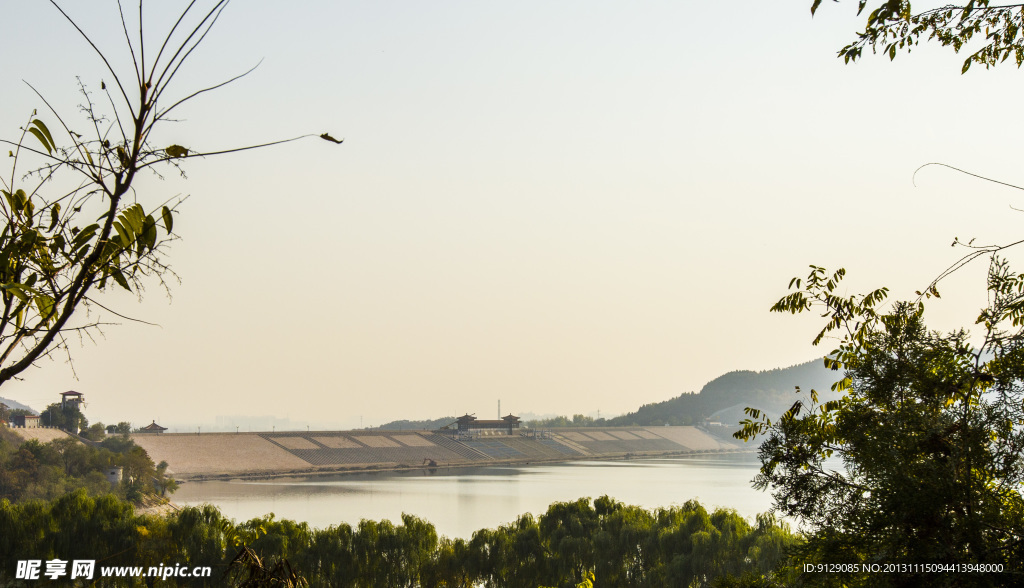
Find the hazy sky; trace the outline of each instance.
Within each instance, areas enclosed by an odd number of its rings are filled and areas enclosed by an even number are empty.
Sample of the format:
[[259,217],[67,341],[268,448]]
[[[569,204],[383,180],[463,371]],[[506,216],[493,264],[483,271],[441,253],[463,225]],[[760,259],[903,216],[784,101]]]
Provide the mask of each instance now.
[[[181,95],[236,75],[263,59],[255,73],[183,109],[182,122],[165,126],[156,141],[207,151],[326,130],[345,141],[340,147],[315,139],[254,152],[185,162],[188,180],[147,178],[139,188],[151,207],[177,194],[190,195],[180,209],[170,261],[181,279],[170,302],[154,283],[142,303],[113,291],[104,300],[116,310],[160,325],[127,324],[107,329],[105,338],[73,349],[78,381],[61,361],[43,363],[0,393],[41,409],[67,389],[86,393],[90,421],[208,423],[217,415],[273,415],[338,428],[467,412],[489,417],[501,398],[503,412],[616,414],[693,390],[728,370],[785,367],[822,354],[810,345],[820,321],[767,313],[793,276],[806,274],[808,263],[848,269],[849,294],[888,284],[897,299],[911,296],[958,256],[949,246],[955,236],[998,242],[1020,238],[1024,194],[935,167],[910,176],[923,163],[939,161],[1019,184],[1021,73],[1012,65],[960,75],[961,55],[926,45],[896,59],[870,55],[854,66],[834,57],[860,27],[854,2],[824,3],[812,20],[808,0],[708,2],[346,1],[233,2],[173,88]],[[6,27],[0,74],[5,81],[0,135],[11,138],[41,101],[20,80],[31,82],[67,117],[76,117],[76,74],[93,89],[109,78],[86,44],[47,2],[4,2],[0,16]],[[927,313],[936,327],[968,325],[985,299],[982,263],[945,283],[943,301]],[[82,26],[123,66],[126,55],[114,2],[67,3]],[[169,26],[168,0],[146,7],[152,39]]]

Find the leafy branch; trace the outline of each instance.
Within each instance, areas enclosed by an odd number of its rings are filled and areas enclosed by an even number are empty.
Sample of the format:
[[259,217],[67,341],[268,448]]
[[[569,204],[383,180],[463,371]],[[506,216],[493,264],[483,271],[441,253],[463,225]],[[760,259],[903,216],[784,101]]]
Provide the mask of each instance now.
[[[901,50],[909,52],[923,41],[936,41],[943,46],[950,47],[957,53],[980,38],[982,46],[974,51],[963,62],[961,72],[966,73],[974,62],[988,68],[1003,62],[1012,57],[1019,68],[1024,62],[1024,37],[1021,33],[1024,26],[1024,4],[993,5],[989,0],[971,0],[964,5],[948,5],[915,13],[909,0],[887,0],[869,13],[864,31],[858,34],[857,40],[843,47],[837,54],[848,63],[862,57],[865,48],[888,55],[892,61]],[[858,0],[858,15],[862,14],[869,0]],[[810,13],[815,14],[822,0],[813,0]]]
[[[197,0],[190,1],[165,37],[159,40],[154,59],[147,59],[147,41],[142,24],[143,2],[139,1],[138,34],[133,39],[120,1],[118,7],[125,40],[133,67],[129,76],[118,72],[92,39],[54,0],[49,1],[94,51],[112,76],[111,88],[101,81],[100,88],[109,103],[109,112],[101,112],[84,84],[79,83],[85,102],[81,109],[91,129],[90,138],[77,132],[34,87],[62,132],[56,133],[34,112],[16,140],[0,140],[10,147],[10,174],[0,178],[0,214],[5,222],[0,239],[0,386],[57,349],[70,355],[64,333],[75,332],[89,336],[105,324],[88,313],[91,305],[123,318],[127,317],[96,301],[94,292],[117,286],[140,296],[147,280],[156,279],[166,288],[166,278],[177,278],[165,260],[168,245],[177,238],[174,222],[182,197],[153,206],[140,201],[135,185],[141,171],[167,164],[179,170],[182,159],[221,155],[288,143],[317,135],[310,134],[252,145],[205,151],[175,144],[159,147],[152,145],[153,131],[178,107],[210,91],[224,87],[252,72],[255,68],[215,85],[174,98],[169,92],[172,82],[220,17],[229,0],[217,0],[206,12],[196,12]],[[325,132],[321,138],[340,144]],[[77,310],[86,309],[84,318]]]

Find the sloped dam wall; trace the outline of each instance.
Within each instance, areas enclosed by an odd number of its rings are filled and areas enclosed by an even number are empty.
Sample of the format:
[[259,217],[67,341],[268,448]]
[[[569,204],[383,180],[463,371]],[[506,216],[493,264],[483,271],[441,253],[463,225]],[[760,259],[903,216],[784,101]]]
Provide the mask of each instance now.
[[444,434],[427,431],[341,431],[175,434],[134,434],[132,439],[145,449],[155,462],[168,461],[170,473],[181,479],[230,478],[247,476],[264,477],[335,472],[419,468],[432,461],[439,466],[455,466],[562,461],[584,459],[604,459],[742,450],[741,445],[709,434],[695,427],[623,427],[609,428],[552,429],[541,433],[519,432],[513,435],[502,434],[482,435],[460,440]]

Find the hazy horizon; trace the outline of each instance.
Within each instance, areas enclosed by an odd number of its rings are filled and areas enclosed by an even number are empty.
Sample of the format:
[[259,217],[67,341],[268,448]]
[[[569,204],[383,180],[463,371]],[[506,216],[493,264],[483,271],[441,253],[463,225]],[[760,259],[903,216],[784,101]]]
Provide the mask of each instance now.
[[[293,410],[286,406],[288,410],[275,414],[227,414],[209,415],[200,420],[166,420],[160,415],[151,416],[150,421],[166,427],[169,433],[233,432],[299,431],[306,430],[320,431],[337,430],[341,428],[336,420],[306,419],[293,420],[290,415]],[[426,421],[449,417],[453,419],[462,414],[472,414],[482,418],[499,418],[510,412],[502,409],[499,398],[496,404],[492,405],[491,412],[484,411],[479,413],[467,411],[455,412],[447,414],[428,414],[368,420],[359,415],[357,424],[343,429],[370,429],[394,422],[405,421]],[[514,413],[524,422],[554,418],[561,416],[572,418],[576,413],[595,419],[609,419],[635,412],[643,405],[669,400],[665,399],[637,399],[637,405],[626,411],[611,413],[594,410],[588,412],[573,411],[560,413],[550,412],[518,411]],[[144,419],[131,422],[136,428],[150,424]],[[116,418],[103,423],[108,426],[124,419]],[[46,406],[32,407],[37,413]],[[683,393],[698,394],[699,389]],[[791,366],[780,366],[780,370],[802,364]],[[87,418],[89,413],[86,401],[85,411]],[[0,395],[0,402],[8,400]],[[284,403],[287,399],[283,398],[278,401]],[[59,393],[54,401],[59,401]],[[90,419],[90,424],[98,422]]]
[[[802,363],[832,348],[810,346],[821,318],[770,314],[768,309],[811,264],[848,268],[848,295],[887,285],[893,299],[907,299],[959,257],[953,237],[1005,244],[1019,238],[1018,192],[934,166],[915,170],[936,161],[1019,185],[1014,117],[985,125],[976,112],[1013,113],[1021,73],[1011,65],[959,75],[962,56],[928,43],[896,58],[868,55],[852,66],[835,57],[863,25],[854,5],[827,3],[811,19],[810,1],[733,3],[725,20],[718,5],[660,1],[641,4],[592,1],[503,3],[233,2],[172,89],[180,95],[228,79],[262,61],[255,73],[200,98],[154,140],[206,151],[323,131],[345,140],[340,146],[315,139],[218,158],[184,161],[188,179],[145,177],[138,198],[150,206],[184,194],[168,259],[182,281],[171,285],[171,301],[152,283],[141,302],[121,291],[103,295],[104,306],[160,326],[119,321],[94,343],[72,344],[74,371],[60,358],[42,363],[0,389],[0,395],[41,409],[67,389],[85,393],[89,421],[203,423],[219,415],[268,416],[280,398],[288,398],[292,422],[337,422],[340,428],[449,414],[507,412],[619,414],[690,391],[733,369],[765,370]],[[0,66],[4,79],[28,81],[77,125],[76,74],[94,91],[109,77],[87,45],[47,2],[5,5],[9,51]],[[944,329],[971,325],[985,299],[983,261],[942,283],[942,300],[929,304],[929,325]],[[123,67],[125,54],[116,3],[65,6]],[[11,83],[0,116],[0,137],[13,138],[34,108],[53,119],[29,87]],[[182,3],[146,5],[154,40]]]

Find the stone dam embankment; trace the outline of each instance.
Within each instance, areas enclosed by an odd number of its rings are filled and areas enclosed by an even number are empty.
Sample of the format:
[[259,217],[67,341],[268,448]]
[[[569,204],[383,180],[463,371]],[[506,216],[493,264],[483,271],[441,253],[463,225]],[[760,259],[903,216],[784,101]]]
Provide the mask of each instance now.
[[341,431],[175,434],[134,434],[132,439],[145,449],[155,462],[167,461],[170,473],[182,480],[245,477],[267,477],[357,471],[420,468],[432,461],[439,466],[460,466],[549,462],[588,459],[607,459],[742,450],[741,445],[694,427],[624,427],[604,428],[552,429],[540,433],[524,432],[475,436],[458,440],[449,435],[430,431]]

